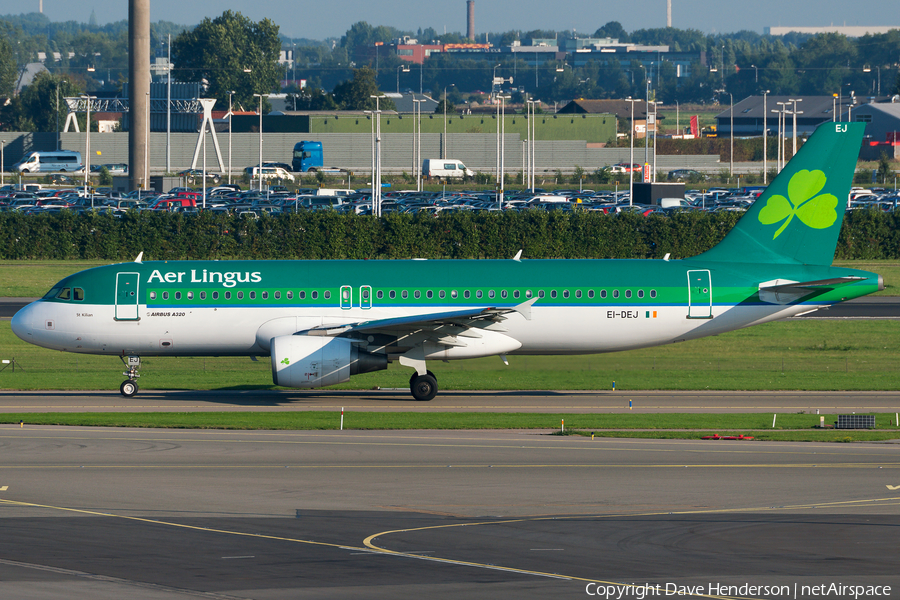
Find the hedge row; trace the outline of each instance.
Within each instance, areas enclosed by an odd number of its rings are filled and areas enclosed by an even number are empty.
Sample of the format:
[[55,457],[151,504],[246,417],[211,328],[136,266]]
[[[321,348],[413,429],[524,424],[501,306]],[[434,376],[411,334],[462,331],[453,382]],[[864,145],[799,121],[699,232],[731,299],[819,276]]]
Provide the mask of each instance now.
[[[579,212],[571,215],[558,212],[530,211],[498,213],[455,213],[438,216],[392,214],[382,219],[326,212],[314,212],[263,217],[256,219],[207,212],[196,215],[156,212],[130,213],[124,216],[59,214],[27,216],[12,212],[0,213],[0,259],[100,259],[114,261],[133,260],[141,251],[148,260],[201,259],[344,259],[455,258],[509,258],[522,248],[526,258],[660,258],[670,252],[674,258],[696,255],[716,244],[736,222],[739,213],[682,213],[667,217],[626,214],[610,216],[595,212]],[[837,249],[837,259],[900,258],[900,213],[857,211],[847,214]]]

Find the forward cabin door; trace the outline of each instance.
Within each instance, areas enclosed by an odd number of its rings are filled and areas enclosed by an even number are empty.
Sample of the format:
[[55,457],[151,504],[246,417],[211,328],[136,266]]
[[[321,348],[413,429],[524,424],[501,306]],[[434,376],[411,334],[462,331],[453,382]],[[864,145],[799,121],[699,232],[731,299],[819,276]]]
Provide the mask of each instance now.
[[139,320],[138,304],[139,300],[139,273],[118,273],[116,280],[116,293],[115,320]]
[[688,280],[688,313],[687,318],[707,319],[712,318],[712,294],[710,270],[692,270],[687,272]]

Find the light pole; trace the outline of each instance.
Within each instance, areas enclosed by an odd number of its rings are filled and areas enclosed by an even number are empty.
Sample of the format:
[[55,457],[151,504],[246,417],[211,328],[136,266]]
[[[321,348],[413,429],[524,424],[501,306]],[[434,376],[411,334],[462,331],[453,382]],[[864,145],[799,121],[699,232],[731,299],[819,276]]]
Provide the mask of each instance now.
[[4,151],[6,142],[6,140],[0,140],[0,186],[4,185],[5,163]]
[[[648,163],[649,165],[649,121],[650,117],[649,102],[650,85],[651,81],[648,77],[646,83],[646,108],[645,115],[646,113],[645,128],[645,154],[644,169]],[[647,173],[644,173],[642,168],[642,174],[645,178]]]
[[784,147],[786,136],[785,128],[787,107],[788,102],[775,102],[781,107],[779,113],[779,152],[778,154],[779,158],[778,167],[779,172],[783,169],[785,158],[785,152]]
[[409,72],[410,70],[409,66],[407,65],[400,65],[399,67],[398,65],[397,76],[397,92],[399,95],[400,91],[400,77],[399,77],[401,70],[404,72]]
[[[147,110],[146,133],[145,139],[144,172],[147,185],[146,186],[149,191],[149,180],[150,176],[149,167],[150,142],[151,106],[151,102],[150,91],[146,92],[148,110]],[[92,197],[92,206],[93,204],[93,195]]]
[[233,105],[233,96],[236,91],[228,91],[229,99],[228,122],[229,127],[228,148],[228,184],[231,185],[232,169],[232,127]]
[[491,90],[491,97],[494,98],[494,90],[496,79],[496,70],[502,65],[498,63],[493,69],[492,83]]
[[[789,102],[793,102],[793,106],[792,113],[793,117],[792,132],[793,140],[792,157],[796,155],[797,149],[797,102],[803,101],[800,99],[789,99]],[[798,114],[802,114],[801,110]]]
[[733,177],[734,173],[733,149],[734,133],[733,129],[734,125],[733,117],[734,115],[733,111],[734,107],[733,100],[733,94],[729,93],[730,99],[730,133],[729,137],[730,139],[730,176]]
[[89,95],[81,95],[81,99],[85,100],[86,104],[86,131],[85,154],[85,163],[84,168],[85,172],[84,179],[84,194],[86,198],[89,183],[90,163],[90,103],[93,97]]
[[529,115],[527,123],[530,130],[527,135],[530,146],[528,150],[528,165],[527,169],[528,175],[528,180],[527,184],[529,189],[533,191],[535,186],[534,184],[536,164],[535,154],[536,150],[535,135],[536,137],[536,107],[540,100],[526,100]]
[[417,191],[422,191],[421,178],[422,171],[421,158],[421,104],[426,99],[417,99],[413,98],[415,112],[414,133],[413,143],[414,147],[413,157],[414,169],[416,173],[416,179]]
[[625,100],[630,103],[631,107],[630,132],[629,131],[630,151],[630,159],[628,171],[629,175],[629,206],[633,205],[633,172],[634,148],[633,144],[634,136],[634,104],[640,100],[629,97]]
[[504,182],[505,166],[505,110],[504,101],[510,98],[510,96],[498,95],[498,99],[500,100],[501,114],[501,126],[502,128],[500,140],[501,145],[500,154],[500,208],[502,211],[503,205],[505,180]]
[[379,100],[382,95],[371,95],[370,98],[376,99],[375,122],[375,172],[373,175],[373,214],[379,218],[381,215],[381,144],[380,115]]
[[768,132],[767,123],[767,95],[770,90],[763,90],[764,97],[763,118],[763,146],[764,168],[763,173],[764,181],[764,185],[767,185],[767,130]]
[[259,183],[259,191],[262,192],[263,178],[263,129],[262,100],[268,94],[253,94],[253,96],[259,98],[259,104],[258,108],[259,116],[259,165],[258,169]]

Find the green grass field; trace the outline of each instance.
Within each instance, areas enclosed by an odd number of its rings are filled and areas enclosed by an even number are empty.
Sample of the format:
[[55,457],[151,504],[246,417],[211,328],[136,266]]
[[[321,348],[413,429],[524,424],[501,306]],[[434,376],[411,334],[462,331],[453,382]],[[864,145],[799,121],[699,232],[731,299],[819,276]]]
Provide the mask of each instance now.
[[[442,390],[517,390],[536,389],[587,390],[611,388],[614,380],[619,390],[653,389],[658,390],[895,390],[900,376],[900,320],[859,320],[813,321],[807,320],[772,323],[683,343],[611,354],[560,357],[510,356],[508,368],[497,357],[444,363],[436,362],[430,367],[437,373]],[[12,334],[8,320],[0,321],[0,358],[15,358],[21,369],[0,371],[0,389],[117,389],[122,380],[123,365],[117,357],[82,355],[52,351],[24,343]],[[140,386],[145,389],[225,389],[272,388],[269,360],[252,361],[248,358],[150,358],[144,358]],[[357,376],[338,389],[407,388],[410,370],[394,363],[388,370]]]
[[[772,428],[770,414],[696,414],[690,413],[632,414],[494,413],[345,412],[343,427],[347,430],[418,430],[551,429],[562,435],[561,422],[565,421],[565,435],[669,439],[699,439],[710,434],[751,436],[759,441],[825,441],[838,442],[890,440],[900,437],[900,430],[893,421],[893,414],[876,414],[876,430],[818,430],[819,415],[803,414],[780,414],[776,427]],[[341,424],[339,411],[305,412],[103,413],[44,413],[0,414],[0,424],[114,427],[255,430],[338,430]],[[823,415],[828,425],[836,421],[836,415]],[[711,440],[710,443],[729,444],[724,440]]]

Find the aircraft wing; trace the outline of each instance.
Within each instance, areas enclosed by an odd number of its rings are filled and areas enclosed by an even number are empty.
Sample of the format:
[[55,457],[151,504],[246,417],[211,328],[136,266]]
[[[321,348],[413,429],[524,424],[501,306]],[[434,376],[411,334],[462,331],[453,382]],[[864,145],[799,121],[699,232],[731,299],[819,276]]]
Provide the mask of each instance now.
[[539,298],[535,297],[525,302],[511,307],[479,307],[463,310],[421,314],[351,323],[319,326],[299,333],[316,336],[343,336],[355,333],[384,333],[398,335],[416,331],[450,328],[461,330],[485,327],[504,320],[506,314],[517,313],[522,314],[527,320],[531,320],[531,307]]
[[847,276],[827,279],[801,282],[778,280],[763,283],[759,285],[759,296],[762,301],[777,304],[789,304],[809,296],[817,295],[826,291],[864,279],[864,277]]

